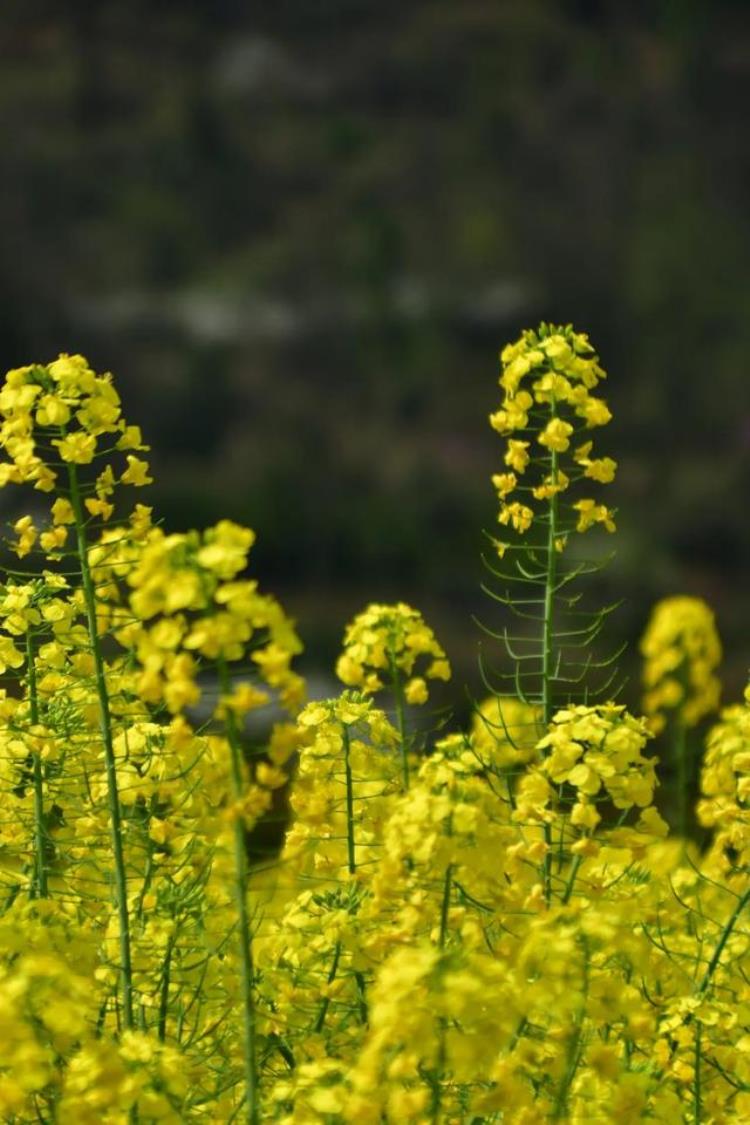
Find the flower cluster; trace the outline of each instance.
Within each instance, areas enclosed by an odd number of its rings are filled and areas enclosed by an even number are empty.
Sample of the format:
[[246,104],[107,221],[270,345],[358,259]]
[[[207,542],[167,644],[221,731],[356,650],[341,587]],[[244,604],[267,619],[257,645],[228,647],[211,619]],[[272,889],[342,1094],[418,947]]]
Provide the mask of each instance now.
[[[291,670],[291,660],[302,648],[291,623],[273,597],[259,593],[257,581],[237,577],[245,570],[255,533],[226,519],[204,532],[166,535],[161,528],[153,528],[144,539],[138,558],[127,575],[132,619],[118,633],[119,640],[135,651],[142,672],[138,680],[139,696],[174,713],[197,703],[201,693],[195,679],[203,662],[219,662],[223,667],[241,659],[249,651],[259,679],[276,692],[283,706],[295,711],[302,701],[304,686],[300,677]],[[219,705],[240,717],[270,701],[268,694],[251,681],[232,681],[230,690],[220,696]]]
[[[150,509],[138,503],[124,522],[114,521],[116,487],[149,484],[148,465],[127,453],[116,469],[118,453],[144,449],[138,428],[125,424],[111,376],[97,376],[80,356],[10,372],[0,393],[0,443],[10,460],[2,465],[0,484],[29,485],[51,495],[47,530],[23,515],[15,522],[13,548],[29,570],[8,574],[0,587],[0,667],[17,682],[0,696],[0,970],[5,1040],[13,1046],[0,1071],[2,1117],[15,1121],[181,1121],[231,1117],[248,1100],[256,1116],[254,1006],[250,901],[245,834],[272,807],[274,791],[287,780],[283,767],[297,744],[284,723],[275,724],[251,763],[245,747],[244,716],[274,698],[294,714],[305,688],[290,664],[302,646],[280,606],[243,575],[254,533],[225,520],[203,533],[170,536],[152,525]],[[219,687],[207,727],[199,733],[193,726],[206,678]]]
[[654,607],[641,643],[641,651],[644,658],[643,681],[645,689],[643,707],[654,731],[662,730],[670,714],[683,726],[692,727],[718,707],[721,686],[715,674],[722,653],[713,613],[702,599],[686,596],[665,598]]
[[734,883],[741,872],[740,884],[744,881],[744,876],[750,869],[750,688],[747,688],[744,703],[733,705],[723,710],[719,721],[708,734],[701,774],[702,799],[698,802],[697,811],[701,825],[714,831],[711,860],[722,877],[731,878]]
[[[82,356],[63,355],[48,365],[32,365],[10,371],[0,392],[0,447],[9,459],[0,465],[0,485],[30,483],[35,489],[47,493],[55,492],[61,472],[69,466],[86,466],[117,451],[124,454],[125,468],[116,475],[109,461],[97,476],[85,503],[89,514],[103,520],[108,520],[114,511],[110,500],[116,483],[139,486],[150,483],[148,463],[134,455],[149,448],[142,442],[140,428],[127,423],[122,415],[119,397],[110,374],[96,375]],[[30,517],[23,517],[19,528],[19,553],[22,558],[37,537]],[[72,520],[72,512],[64,497],[58,497],[56,511],[53,504],[54,527],[60,528]],[[64,541],[64,535],[58,530],[57,536]]]
[[[426,702],[429,681],[449,679],[448,658],[420,614],[406,605],[369,605],[347,628],[337,671],[347,690],[304,706],[304,684],[292,665],[301,648],[293,622],[247,573],[254,533],[226,519],[203,531],[168,533],[143,504],[116,516],[115,486],[147,484],[147,465],[133,456],[115,472],[117,452],[143,448],[137,428],[125,425],[111,377],[96,375],[80,356],[11,372],[0,392],[0,483],[50,492],[50,520],[14,519],[12,544],[25,569],[3,575],[0,597],[0,1115],[9,1125],[237,1121],[299,1125],[593,1122],[739,1122],[750,1119],[750,698],[723,711],[706,744],[697,814],[709,837],[705,853],[670,833],[655,804],[658,761],[646,752],[655,727],[670,711],[682,733],[716,705],[719,646],[710,611],[693,599],[673,599],[656,610],[645,643],[648,717],[639,719],[617,703],[561,698],[578,681],[562,672],[561,645],[585,647],[603,622],[555,630],[568,571],[555,569],[566,535],[612,517],[592,499],[558,510],[557,497],[578,479],[607,483],[615,464],[575,442],[575,431],[607,422],[607,408],[592,393],[603,374],[585,336],[544,325],[503,352],[505,401],[493,424],[509,439],[500,518],[524,532],[535,515],[512,495],[546,503],[547,549],[532,549],[529,581],[544,580],[543,595],[507,601],[525,623],[506,643],[520,647],[537,626],[542,643],[514,657],[516,691],[493,695],[476,706],[468,730],[416,728],[409,706]],[[278,857],[255,864],[256,831],[282,809],[283,793],[290,808]],[[524,485],[523,474],[541,465],[543,480]]]
[[[447,681],[451,674],[450,665],[442,648],[418,611],[403,603],[395,605],[371,604],[347,626],[344,638],[344,648],[336,667],[337,674],[345,685],[358,688],[367,693],[375,693],[403,678],[405,702],[418,705],[428,701],[427,680],[435,679]],[[417,664],[424,666],[417,675]]]
[[539,742],[539,748],[547,753],[540,769],[556,785],[566,783],[576,791],[578,808],[590,798],[605,794],[618,809],[628,809],[635,805],[642,807],[651,804],[656,783],[655,760],[644,758],[642,752],[650,735],[645,723],[629,715],[622,706],[609,704],[595,707],[581,706],[558,712],[554,717],[550,732]]
[[[549,504],[555,509],[554,547],[561,552],[572,529],[582,533],[598,523],[613,532],[613,515],[608,507],[585,495],[570,503],[570,518],[562,521],[557,513],[558,497],[580,481],[607,484],[614,480],[617,464],[611,457],[593,457],[593,443],[586,432],[610,422],[611,414],[604,401],[593,393],[605,374],[587,337],[568,326],[541,324],[537,330],[526,330],[516,342],[502,349],[500,384],[503,394],[502,408],[490,415],[490,424],[506,441],[503,471],[492,476],[500,504],[498,520],[505,527],[511,527],[523,537],[538,516],[549,522]],[[497,551],[502,558],[509,544],[496,540]]]

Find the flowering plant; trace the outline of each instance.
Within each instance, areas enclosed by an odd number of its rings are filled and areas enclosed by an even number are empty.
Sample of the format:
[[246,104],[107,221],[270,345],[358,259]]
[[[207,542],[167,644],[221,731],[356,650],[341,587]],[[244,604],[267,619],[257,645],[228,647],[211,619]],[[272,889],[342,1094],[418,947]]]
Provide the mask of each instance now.
[[[586,611],[574,586],[600,564],[581,556],[577,540],[593,527],[614,532],[614,516],[597,491],[615,478],[615,461],[594,454],[592,432],[611,420],[597,389],[605,375],[588,338],[568,326],[541,325],[501,351],[502,404],[489,421],[506,442],[495,485],[503,540],[492,539],[493,600],[506,618],[488,634],[501,641],[500,667],[481,662],[488,696],[474,706],[470,725],[428,733],[418,720],[437,682],[451,679],[447,654],[419,611],[403,603],[369,605],[348,625],[336,669],[345,689],[334,698],[309,702],[294,663],[302,648],[293,622],[247,572],[255,533],[224,518],[205,531],[169,532],[129,493],[151,482],[141,431],[124,420],[114,380],[75,355],[9,372],[0,393],[0,485],[29,488],[50,503],[12,518],[8,542],[15,559],[0,581],[0,1111],[8,1125],[236,1121],[332,1125],[405,1122],[534,1125],[548,1121],[745,1121],[750,1115],[750,696],[722,711],[699,765],[684,740],[718,704],[720,645],[710,610],[694,598],[668,599],[655,609],[644,639],[645,718],[630,714],[614,697],[614,657],[592,655],[610,609]],[[253,834],[288,787],[291,814],[279,856],[251,863]],[[678,766],[677,836],[657,808],[662,741]],[[701,786],[696,816],[709,837],[703,853],[688,839],[691,783]]]

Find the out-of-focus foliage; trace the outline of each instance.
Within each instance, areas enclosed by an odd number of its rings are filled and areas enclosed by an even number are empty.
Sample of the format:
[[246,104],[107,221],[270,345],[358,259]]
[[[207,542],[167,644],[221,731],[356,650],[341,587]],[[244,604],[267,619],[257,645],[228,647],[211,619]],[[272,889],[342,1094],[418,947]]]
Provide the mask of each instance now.
[[[514,338],[521,323],[585,319],[613,374],[610,404],[620,421],[611,452],[621,467],[610,501],[624,510],[614,585],[641,606],[676,587],[709,597],[722,623],[735,692],[745,673],[736,653],[750,549],[740,481],[750,430],[744,399],[748,297],[745,117],[749,66],[746,5],[738,2],[632,5],[597,2],[283,2],[272,4],[68,0],[54,5],[32,0],[4,11],[0,27],[3,221],[0,225],[0,338],[4,368],[68,349],[129,373],[128,400],[149,422],[158,457],[159,503],[174,524],[205,522],[217,507],[263,530],[258,566],[284,590],[294,585],[293,608],[328,663],[336,636],[324,622],[350,616],[366,597],[447,601],[436,621],[462,668],[470,665],[473,642],[462,624],[475,604],[477,525],[494,519],[485,477],[497,466],[491,434],[477,436],[476,416],[495,407],[486,372],[498,338]],[[618,619],[623,636],[636,637],[644,624],[633,610]]]

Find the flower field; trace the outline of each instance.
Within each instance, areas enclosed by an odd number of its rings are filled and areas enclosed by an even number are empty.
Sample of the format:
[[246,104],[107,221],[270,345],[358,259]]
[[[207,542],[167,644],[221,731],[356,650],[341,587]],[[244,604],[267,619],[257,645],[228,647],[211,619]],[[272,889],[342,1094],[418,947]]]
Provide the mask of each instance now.
[[[720,644],[711,610],[696,597],[672,596],[654,607],[643,640],[643,714],[633,715],[618,703],[617,655],[606,647],[608,606],[592,606],[586,579],[605,564],[599,544],[617,531],[606,495],[618,469],[601,438],[612,418],[600,390],[606,375],[586,335],[544,323],[501,351],[498,407],[489,420],[498,437],[497,524],[486,541],[487,596],[501,626],[486,626],[485,698],[475,701],[469,730],[449,721],[424,723],[436,686],[451,680],[450,656],[417,610],[405,604],[370,604],[344,629],[337,697],[309,702],[294,660],[303,649],[294,624],[247,568],[255,533],[219,516],[209,529],[173,534],[138,497],[151,480],[141,429],[125,420],[114,381],[75,355],[10,371],[0,392],[0,487],[22,491],[29,513],[15,520],[7,540],[14,560],[0,582],[0,1114],[7,1125],[187,1122],[539,1125],[544,1122],[745,1122],[750,1118],[750,693],[718,713]],[[264,864],[253,861],[252,834],[277,812],[288,785],[291,810],[280,855]],[[671,828],[657,807],[659,781],[671,792]]]

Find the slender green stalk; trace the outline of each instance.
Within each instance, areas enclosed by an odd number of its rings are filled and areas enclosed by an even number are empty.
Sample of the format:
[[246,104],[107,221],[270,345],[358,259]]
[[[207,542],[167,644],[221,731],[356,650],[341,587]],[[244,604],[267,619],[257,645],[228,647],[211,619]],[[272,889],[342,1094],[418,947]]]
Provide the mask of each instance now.
[[568,1046],[565,1074],[559,1088],[553,1111],[552,1120],[558,1122],[566,1113],[569,1092],[579,1064],[581,1055],[580,1047],[584,1021],[586,1012],[586,1000],[588,995],[589,979],[589,951],[588,944],[584,939],[583,944],[584,953],[583,964],[583,998],[581,1006],[578,1011]]
[[[31,897],[48,897],[48,887],[45,855],[46,845],[46,830],[44,822],[43,783],[42,761],[39,754],[36,750],[32,752],[33,768],[35,835],[35,849],[36,853],[35,878]],[[26,634],[27,680],[31,725],[36,726],[39,721],[39,717],[34,648],[30,628]]]
[[[542,631],[541,701],[543,729],[547,729],[553,714],[552,678],[554,654],[553,648],[554,630],[554,598],[557,570],[557,552],[556,547],[558,512],[558,498],[556,492],[549,499],[547,540],[546,549],[546,566]],[[552,892],[551,883],[551,852],[552,838],[550,825],[545,823],[544,828],[545,841],[547,848],[543,864],[543,881],[545,902],[549,907]],[[558,472],[558,454],[553,449],[550,453],[550,476],[553,486],[557,484]],[[554,398],[550,405],[551,418],[557,417]]]
[[439,939],[439,949],[444,949],[447,934],[448,918],[452,885],[452,879],[453,865],[449,864],[446,868],[444,880],[443,894],[441,908]]
[[343,737],[344,762],[346,793],[347,848],[348,872],[353,876],[356,870],[354,826],[354,804],[353,783],[350,760],[350,742],[348,726],[342,723]]
[[572,864],[567,884],[561,901],[563,905],[567,905],[571,897],[578,872],[583,860],[583,856],[577,855]]
[[726,923],[697,991],[699,996],[705,992],[720,962],[721,957],[727,942],[741,913],[750,901],[750,887],[738,901],[732,914]]
[[410,779],[408,756],[408,742],[406,726],[404,697],[402,680],[392,652],[388,654],[391,674],[391,679],[395,705],[397,727],[399,734],[402,758],[402,772],[404,787],[408,791]]
[[89,564],[84,514],[76,464],[68,464],[70,500],[74,515],[77,546],[89,636],[94,664],[96,690],[99,704],[100,726],[106,770],[117,909],[119,922],[120,970],[122,998],[122,1016],[125,1029],[129,1030],[134,1026],[131,944],[125,865],[122,838],[122,827],[108,690],[104,662],[98,633],[95,588]]
[[[438,1031],[438,1048],[435,1068],[432,1080],[432,1095],[431,1114],[433,1125],[437,1125],[440,1117],[442,1101],[442,1082],[446,1058],[445,1042],[446,1026],[444,1017],[440,1017]],[[445,871],[441,907],[438,945],[440,950],[444,950],[448,931],[448,919],[452,886],[453,864],[448,864]]]
[[[350,739],[348,726],[342,723],[346,793],[347,842],[347,865],[350,876],[354,876],[356,869],[355,841],[354,828],[354,804],[353,781],[350,760]],[[355,971],[354,975],[357,986],[358,996],[358,1006],[361,1023],[366,1024],[368,1017],[368,1013],[366,997],[366,984],[364,974],[360,971]]]
[[[553,711],[553,700],[551,686],[554,655],[553,647],[554,629],[554,598],[557,570],[557,552],[555,544],[557,536],[558,502],[557,494],[553,494],[549,499],[546,570],[545,583],[542,646],[542,682],[541,687],[542,721],[545,729],[551,720]],[[558,456],[556,451],[551,451],[551,480],[553,485],[557,483],[558,469]]]
[[169,1006],[169,995],[172,953],[176,939],[176,933],[170,937],[166,950],[162,972],[158,1020],[158,1035],[160,1042],[164,1042],[166,1037],[166,1029]]
[[[319,1013],[313,1028],[314,1033],[318,1033],[322,1030],[330,1003],[330,998],[327,994],[323,999]],[[341,952],[341,943],[337,942],[335,947],[333,960],[327,978],[327,985],[331,985],[335,979]]]
[[[240,944],[241,986],[243,1006],[244,1032],[244,1066],[246,1091],[245,1106],[245,1118],[248,1125],[258,1125],[260,1120],[259,1097],[259,1081],[257,1061],[257,1037],[252,936],[247,906],[248,882],[248,864],[243,823],[238,817],[234,825],[235,881],[235,896]],[[242,753],[239,734],[233,713],[227,708],[225,727],[230,750],[232,782],[235,800],[240,801],[243,792]],[[219,659],[218,666],[221,692],[225,697],[229,694],[231,687],[226,661]]]

